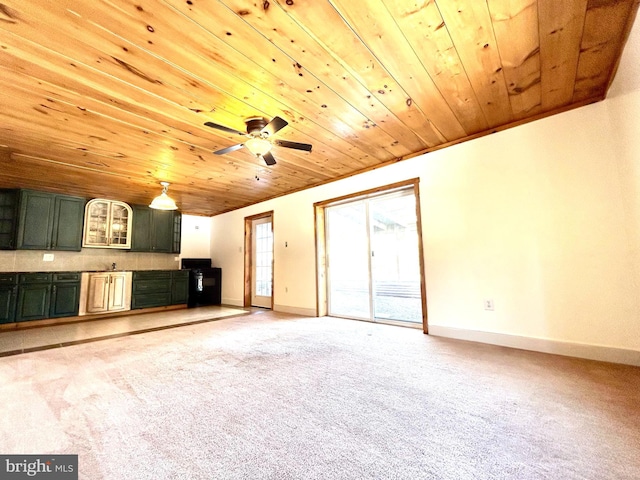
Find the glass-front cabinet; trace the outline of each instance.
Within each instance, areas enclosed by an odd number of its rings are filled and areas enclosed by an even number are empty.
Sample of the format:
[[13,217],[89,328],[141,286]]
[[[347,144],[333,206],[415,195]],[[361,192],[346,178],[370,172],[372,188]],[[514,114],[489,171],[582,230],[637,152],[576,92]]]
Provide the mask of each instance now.
[[131,236],[132,210],[130,206],[125,203],[117,201],[101,199],[93,199],[87,203],[85,214],[85,227],[83,239],[83,247],[110,248],[131,249]]

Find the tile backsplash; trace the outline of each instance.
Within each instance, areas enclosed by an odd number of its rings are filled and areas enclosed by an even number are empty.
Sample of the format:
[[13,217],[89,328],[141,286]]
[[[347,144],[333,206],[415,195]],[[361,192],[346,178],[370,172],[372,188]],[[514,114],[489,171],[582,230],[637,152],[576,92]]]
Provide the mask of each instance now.
[[[79,252],[28,250],[0,251],[0,272],[27,272],[70,271],[95,271],[110,270],[114,262],[118,270],[149,270],[158,269],[165,270],[180,269],[180,263],[177,254],[144,253],[107,249],[84,248]],[[53,256],[53,261],[44,261],[44,255]]]

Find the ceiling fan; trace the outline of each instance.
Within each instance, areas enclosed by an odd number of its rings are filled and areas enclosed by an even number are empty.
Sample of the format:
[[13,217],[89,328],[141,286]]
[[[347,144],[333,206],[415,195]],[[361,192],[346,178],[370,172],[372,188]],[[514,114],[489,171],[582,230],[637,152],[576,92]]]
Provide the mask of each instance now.
[[205,125],[222,131],[248,137],[249,139],[243,143],[215,151],[214,154],[219,155],[223,155],[245,147],[253,154],[264,159],[265,163],[270,166],[277,163],[270,151],[273,145],[311,152],[313,145],[283,140],[274,140],[273,142],[268,138],[289,124],[282,118],[276,116],[269,123],[264,117],[252,117],[245,120],[246,128],[246,133],[221,125],[206,121]]

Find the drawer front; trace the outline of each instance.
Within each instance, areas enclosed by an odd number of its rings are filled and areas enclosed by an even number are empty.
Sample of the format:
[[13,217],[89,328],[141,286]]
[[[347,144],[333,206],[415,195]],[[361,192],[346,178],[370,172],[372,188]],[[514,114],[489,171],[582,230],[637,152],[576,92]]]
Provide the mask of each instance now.
[[0,285],[13,285],[17,283],[17,276],[16,274],[8,273],[0,273]]
[[65,272],[61,273],[53,273],[53,282],[65,282],[67,281],[72,282],[76,282],[80,281],[81,277],[80,272]]
[[172,278],[180,280],[184,279],[188,279],[189,275],[189,270],[176,270],[171,272]]
[[36,283],[50,283],[52,279],[52,273],[25,273],[23,274],[19,274],[19,284]]
[[145,280],[143,281],[134,279],[133,286],[133,294],[162,293],[169,293],[171,288],[170,279],[164,280],[161,279],[157,280]]
[[171,271],[134,271],[133,274],[133,280],[152,280],[171,279]]
[[166,306],[170,304],[170,293],[149,293],[151,294],[134,295],[132,298],[132,309],[148,308]]

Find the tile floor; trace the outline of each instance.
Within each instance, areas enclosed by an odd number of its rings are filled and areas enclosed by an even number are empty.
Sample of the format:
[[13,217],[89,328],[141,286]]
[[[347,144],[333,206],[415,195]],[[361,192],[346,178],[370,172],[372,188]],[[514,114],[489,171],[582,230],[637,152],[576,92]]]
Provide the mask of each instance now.
[[33,351],[59,347],[144,332],[169,328],[184,325],[205,322],[225,317],[249,314],[250,310],[221,306],[207,306],[194,308],[142,314],[135,314],[105,319],[83,321],[74,323],[48,326],[11,331],[0,331],[0,357]]

